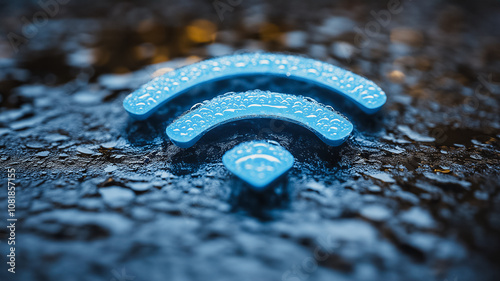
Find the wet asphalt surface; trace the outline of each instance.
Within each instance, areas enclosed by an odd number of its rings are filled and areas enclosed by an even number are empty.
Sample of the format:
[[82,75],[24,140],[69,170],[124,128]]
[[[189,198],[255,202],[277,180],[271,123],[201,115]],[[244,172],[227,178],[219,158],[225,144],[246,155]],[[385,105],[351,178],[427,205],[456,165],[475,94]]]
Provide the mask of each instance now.
[[[31,21],[41,6],[29,1],[8,4],[2,9],[0,47],[0,140],[1,158],[0,221],[7,223],[7,167],[16,169],[16,275],[7,272],[6,260],[8,229],[0,228],[1,280],[435,280],[498,280],[500,257],[500,117],[500,3],[496,1],[406,1],[395,10],[387,8],[388,2],[330,1],[222,1],[123,2],[116,1],[60,4],[58,12],[35,30],[23,23],[23,17]],[[369,117],[340,96],[308,83],[258,76],[221,81],[198,86],[170,103],[146,121],[130,120],[121,104],[125,96],[139,86],[166,71],[210,57],[255,50],[298,54],[326,61],[371,79],[387,92],[388,102],[380,112]],[[164,134],[165,127],[194,104],[225,92],[261,89],[308,96],[333,107],[347,116],[356,128],[347,142],[339,147],[328,147],[308,130],[294,124],[266,119],[238,121],[213,129],[193,147],[184,150],[173,145]],[[222,155],[241,142],[258,139],[276,140],[295,156],[296,162],[289,173],[263,193],[254,192],[229,173],[222,164]],[[12,47],[12,32],[19,36]]]

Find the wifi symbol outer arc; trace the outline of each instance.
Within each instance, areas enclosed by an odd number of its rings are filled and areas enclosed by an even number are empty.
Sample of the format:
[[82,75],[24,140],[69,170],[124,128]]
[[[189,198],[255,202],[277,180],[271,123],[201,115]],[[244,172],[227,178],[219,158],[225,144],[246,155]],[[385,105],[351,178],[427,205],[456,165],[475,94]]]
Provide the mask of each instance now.
[[370,114],[379,110],[386,101],[386,95],[374,82],[343,69],[321,61],[292,55],[265,53],[248,53],[214,58],[183,67],[167,73],[150,81],[126,97],[123,103],[124,108],[135,119],[146,119],[162,105],[191,88],[202,83],[241,76],[252,75],[264,75],[277,76],[314,83],[332,90],[350,99],[365,112]]

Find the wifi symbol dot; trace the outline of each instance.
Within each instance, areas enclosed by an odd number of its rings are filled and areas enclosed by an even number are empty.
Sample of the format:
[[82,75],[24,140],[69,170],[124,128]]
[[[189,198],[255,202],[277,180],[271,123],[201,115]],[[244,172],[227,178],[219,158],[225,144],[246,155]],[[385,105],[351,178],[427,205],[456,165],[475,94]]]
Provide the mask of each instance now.
[[294,160],[292,154],[275,142],[271,141],[250,141],[238,145],[224,154],[223,159],[223,163],[227,169],[254,188],[258,190],[262,189],[270,184],[286,172],[293,166]]
[[[328,88],[350,99],[366,113],[374,113],[382,107],[386,100],[386,94],[373,82],[343,69],[315,60],[296,56],[264,53],[255,53],[222,57],[204,61],[172,71],[154,79],[126,97],[124,107],[133,118],[145,119],[155,112],[162,105],[196,85],[211,81],[254,74],[278,76],[309,82]],[[174,144],[184,148],[191,147],[208,131],[220,125],[237,120],[255,118],[275,118],[296,123],[312,131],[328,145],[337,146],[343,143],[353,130],[353,125],[341,114],[337,112],[330,106],[323,105],[307,97],[257,90],[240,93],[229,93],[219,96],[196,106],[172,122],[166,129],[167,135]],[[223,158],[224,165],[232,172],[255,188],[262,189],[293,166],[293,156],[281,146],[265,142],[251,142],[242,144],[227,152]]]

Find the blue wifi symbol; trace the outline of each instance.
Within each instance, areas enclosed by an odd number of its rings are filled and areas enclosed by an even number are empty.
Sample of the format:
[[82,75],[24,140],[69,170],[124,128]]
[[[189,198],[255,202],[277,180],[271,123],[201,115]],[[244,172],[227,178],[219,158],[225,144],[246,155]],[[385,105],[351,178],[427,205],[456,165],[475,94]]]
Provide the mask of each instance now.
[[[124,107],[133,118],[144,119],[148,117],[164,104],[193,87],[202,83],[241,76],[256,75],[265,75],[283,77],[310,82],[332,90],[350,99],[365,112],[370,114],[379,110],[386,101],[386,94],[373,82],[348,71],[327,63],[307,58],[289,55],[264,53],[250,53],[221,57],[203,61],[169,72],[152,80],[126,97],[123,103]],[[273,118],[293,122],[310,130],[328,145],[337,146],[343,143],[353,130],[353,125],[341,114],[335,111],[332,107],[321,104],[307,97],[257,90],[238,93],[228,93],[196,105],[178,118],[167,127],[166,132],[171,141],[179,147],[187,148],[195,144],[205,133],[222,124],[242,119],[259,118]],[[257,189],[262,189],[293,166],[293,158],[290,153],[277,144],[268,142],[250,142],[239,145],[226,153],[223,158],[224,165],[237,176]]]

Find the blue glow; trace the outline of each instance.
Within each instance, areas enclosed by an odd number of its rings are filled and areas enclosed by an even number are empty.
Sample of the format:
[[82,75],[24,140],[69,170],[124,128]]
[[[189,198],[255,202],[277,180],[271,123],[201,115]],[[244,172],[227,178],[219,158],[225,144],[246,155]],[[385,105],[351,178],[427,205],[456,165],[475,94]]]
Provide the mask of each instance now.
[[179,147],[189,147],[193,145],[208,131],[222,124],[242,119],[261,118],[273,118],[292,122],[303,126],[312,131],[326,143],[332,146],[337,146],[344,142],[353,130],[353,125],[344,117],[330,106],[323,105],[309,98],[267,91],[255,90],[239,93],[228,93],[194,106],[192,110],[188,111],[173,122],[167,127],[166,132],[171,141]]
[[293,156],[285,149],[278,144],[270,141],[253,141],[244,143],[238,145],[224,154],[222,161],[226,168],[238,177],[256,189],[261,189],[267,186],[290,169],[293,166],[294,160]]
[[297,56],[280,54],[264,53],[249,53],[220,57],[199,62],[167,73],[150,81],[126,97],[123,103],[124,107],[131,116],[138,119],[145,119],[157,110],[163,104],[192,87],[206,82],[247,75],[271,75],[311,82],[330,89],[341,94],[350,99],[366,113],[373,113],[379,110],[386,102],[386,95],[374,82],[343,69],[321,61]]

